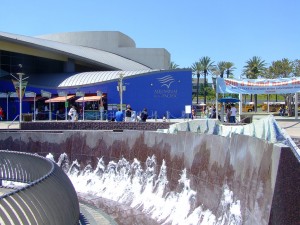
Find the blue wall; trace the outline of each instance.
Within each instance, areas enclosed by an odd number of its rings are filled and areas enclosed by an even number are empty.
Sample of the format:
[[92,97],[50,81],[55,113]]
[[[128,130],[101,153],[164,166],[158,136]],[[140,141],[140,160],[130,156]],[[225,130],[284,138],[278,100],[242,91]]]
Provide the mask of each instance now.
[[[144,107],[147,108],[150,118],[156,110],[158,118],[162,118],[169,110],[171,118],[178,118],[182,116],[182,113],[185,109],[185,105],[192,105],[192,70],[163,70],[161,71],[153,72],[128,78],[124,77],[123,82],[126,87],[126,91],[123,92],[123,104],[130,104],[133,110],[138,112],[142,111]],[[117,90],[118,81],[114,81],[85,87],[80,87],[79,90],[88,93],[95,93],[100,89],[103,93],[107,93],[107,100],[108,104],[119,104],[120,102],[119,92]],[[40,88],[36,88],[28,86],[25,91],[33,91],[40,95]],[[23,109],[23,113],[27,113],[29,109],[29,103],[24,102]],[[65,90],[70,94],[74,94],[79,89],[78,87]],[[7,90],[8,86],[1,82],[0,87],[0,92]],[[42,89],[57,94],[57,89],[50,90]],[[0,99],[2,107],[4,101],[6,105],[6,99]],[[14,91],[12,84],[11,85],[11,91]],[[17,106],[17,114],[19,110]]]

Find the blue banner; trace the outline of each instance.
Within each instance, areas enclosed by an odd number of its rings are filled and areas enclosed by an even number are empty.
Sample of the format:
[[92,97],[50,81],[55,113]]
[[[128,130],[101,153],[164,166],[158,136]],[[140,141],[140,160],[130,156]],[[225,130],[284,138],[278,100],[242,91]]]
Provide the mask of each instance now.
[[295,93],[300,91],[300,78],[298,77],[289,78],[271,79],[245,79],[239,80],[222,78],[218,77],[216,83],[217,93],[223,93],[246,94],[282,94]]

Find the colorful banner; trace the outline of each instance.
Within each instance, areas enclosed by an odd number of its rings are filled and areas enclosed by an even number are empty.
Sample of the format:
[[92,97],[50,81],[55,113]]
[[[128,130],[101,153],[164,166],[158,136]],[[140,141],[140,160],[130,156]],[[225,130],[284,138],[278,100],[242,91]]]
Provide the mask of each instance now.
[[[12,80],[13,83],[18,97],[20,100],[20,82],[17,80]],[[28,81],[22,81],[22,99],[24,96],[25,91]]]
[[289,78],[271,79],[242,79],[244,80],[227,79],[218,77],[216,85],[217,87],[217,93],[223,93],[246,94],[282,94],[295,93],[300,91],[300,78],[298,77]]

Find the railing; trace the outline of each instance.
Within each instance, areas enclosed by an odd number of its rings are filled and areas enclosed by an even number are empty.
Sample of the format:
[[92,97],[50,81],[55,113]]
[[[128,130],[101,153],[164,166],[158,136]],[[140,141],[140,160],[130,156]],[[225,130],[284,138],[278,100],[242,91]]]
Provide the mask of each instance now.
[[20,115],[17,115],[12,122],[8,125],[8,130],[10,127],[15,121],[19,116]]
[[11,224],[54,224],[77,225],[79,220],[80,213],[78,200],[76,192],[71,182],[67,176],[57,164],[40,156],[25,153],[6,151],[0,151],[0,178],[3,186],[5,181],[11,181],[25,183],[23,187],[18,186],[10,192],[4,195],[0,196],[0,224],[10,225]]

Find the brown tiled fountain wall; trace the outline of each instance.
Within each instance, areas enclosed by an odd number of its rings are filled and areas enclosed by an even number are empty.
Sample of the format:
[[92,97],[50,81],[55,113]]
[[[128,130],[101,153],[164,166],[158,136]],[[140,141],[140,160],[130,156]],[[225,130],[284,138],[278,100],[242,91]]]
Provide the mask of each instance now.
[[124,130],[122,129],[131,130],[151,130],[155,131],[158,129],[165,129],[169,128],[170,124],[174,123],[166,122],[111,122],[89,121],[79,121],[75,122],[67,121],[66,122],[60,121],[59,122],[53,121],[47,121],[45,122],[25,122],[21,123],[21,129],[24,130]]
[[300,201],[299,180],[300,169],[299,162],[288,147],[275,145],[256,138],[236,134],[229,138],[213,135],[199,134],[188,132],[179,132],[175,134],[158,133],[151,131],[125,130],[121,132],[92,130],[70,131],[53,131],[49,132],[33,131],[0,132],[0,148],[18,151],[37,153],[44,156],[51,152],[56,158],[62,153],[67,153],[71,161],[77,159],[83,167],[88,163],[96,166],[98,158],[103,157],[106,162],[124,157],[129,160],[136,158],[142,162],[149,156],[155,155],[160,165],[164,158],[166,162],[170,190],[176,190],[181,171],[186,167],[191,183],[191,188],[197,191],[197,197],[195,201],[196,207],[202,204],[213,211],[216,216],[221,215],[223,209],[219,206],[223,185],[227,184],[234,195],[235,199],[241,201],[243,224],[299,224]]

